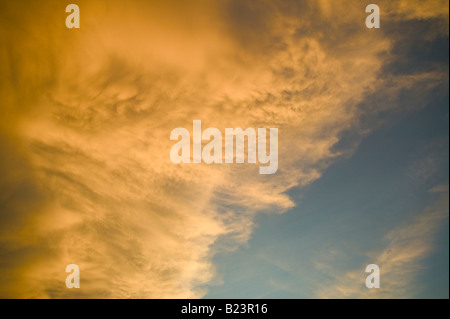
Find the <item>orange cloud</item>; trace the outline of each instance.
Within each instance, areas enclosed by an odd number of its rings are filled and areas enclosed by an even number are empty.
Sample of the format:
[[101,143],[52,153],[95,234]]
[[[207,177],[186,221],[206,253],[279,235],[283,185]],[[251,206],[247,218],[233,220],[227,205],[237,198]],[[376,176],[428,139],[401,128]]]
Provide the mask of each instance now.
[[[333,149],[343,131],[354,129],[359,134],[360,103],[370,94],[386,88],[380,77],[394,39],[381,32],[367,32],[358,6],[308,1],[297,5],[261,3],[258,8],[236,1],[162,2],[80,2],[81,26],[79,30],[66,30],[64,8],[57,0],[44,3],[1,3],[1,132],[7,142],[1,144],[1,152],[10,158],[7,170],[18,172],[26,168],[24,174],[2,175],[2,191],[8,188],[11,195],[6,196],[0,236],[2,256],[7,262],[19,257],[20,262],[3,265],[0,272],[9,278],[0,288],[0,295],[8,297],[101,297],[190,298],[203,296],[205,291],[202,287],[215,278],[212,245],[223,237],[232,238],[231,246],[247,241],[252,231],[254,215],[261,211],[282,213],[295,205],[285,192],[294,187],[306,185],[319,178],[322,172],[341,152]],[[190,127],[193,119],[201,119],[204,127],[279,127],[279,170],[276,176],[259,176],[256,165],[174,165],[170,160],[170,131],[177,127]],[[82,275],[81,290],[73,291],[64,288],[65,266],[72,263],[80,265]],[[441,72],[431,72],[421,78],[442,79]],[[405,86],[399,85],[389,93],[394,96]],[[2,225],[11,225],[12,232]]]

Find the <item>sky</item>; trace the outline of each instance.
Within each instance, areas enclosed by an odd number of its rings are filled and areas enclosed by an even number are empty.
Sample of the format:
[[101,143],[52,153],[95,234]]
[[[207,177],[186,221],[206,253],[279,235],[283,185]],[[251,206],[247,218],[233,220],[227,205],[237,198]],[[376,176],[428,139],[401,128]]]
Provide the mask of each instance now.
[[[70,29],[65,26],[67,1],[4,1],[0,0],[0,298],[449,298],[449,258],[449,125],[448,104],[449,8],[446,0],[377,1],[382,16],[379,30],[366,28],[366,1],[241,1],[237,0],[197,1],[74,1],[80,8],[80,29]],[[191,132],[193,120],[202,120],[202,128],[278,128],[278,172],[262,176],[256,164],[174,164],[170,157],[170,131],[181,126]],[[67,264],[80,266],[81,287],[69,290],[65,285]],[[367,289],[365,267],[371,263],[380,267],[380,289]]]

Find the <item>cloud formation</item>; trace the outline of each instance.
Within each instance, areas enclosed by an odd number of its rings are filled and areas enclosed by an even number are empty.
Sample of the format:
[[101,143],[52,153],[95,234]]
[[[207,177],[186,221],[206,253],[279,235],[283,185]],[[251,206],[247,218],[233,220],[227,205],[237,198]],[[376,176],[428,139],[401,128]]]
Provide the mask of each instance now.
[[[395,97],[403,90],[421,86],[423,96],[445,82],[445,73],[437,67],[419,74],[389,74],[383,69],[393,58],[391,50],[396,40],[386,33],[366,29],[364,7],[361,3],[325,1],[281,2],[199,1],[184,3],[173,1],[158,2],[80,1],[81,29],[65,29],[65,7],[59,1],[14,3],[1,1],[0,5],[1,103],[0,114],[1,194],[0,253],[1,297],[84,297],[188,298],[204,296],[204,286],[215,277],[211,246],[219,240],[226,240],[228,249],[247,241],[252,231],[254,215],[261,212],[282,213],[295,205],[286,193],[291,188],[312,183],[337,158],[353,148],[334,149],[342,133],[348,130],[361,137],[372,128],[362,127],[361,117],[378,113],[377,105],[367,102],[367,96],[385,96],[383,109],[396,108]],[[191,128],[193,119],[200,119],[205,127],[279,127],[279,170],[275,176],[260,176],[253,165],[174,165],[170,160],[170,131],[177,127]],[[403,2],[385,2],[396,19],[444,19],[449,6],[443,2],[426,10],[407,10]],[[72,291],[64,288],[65,266],[72,263],[79,264],[82,275],[82,289]]]
[[[422,261],[434,251],[434,237],[444,220],[448,219],[449,213],[449,206],[448,185],[439,185],[430,190],[437,198],[421,212],[415,214],[409,222],[390,230],[383,238],[384,246],[381,250],[369,252],[364,257],[365,261],[361,263],[361,268],[345,272],[334,271],[321,263],[316,264],[318,268],[327,269],[327,273],[332,276],[332,280],[327,282],[327,286],[323,285],[317,292],[317,298],[413,298],[420,287],[416,281],[416,277],[423,268]],[[380,276],[381,280],[380,289],[366,289],[363,273],[369,260],[380,267]]]

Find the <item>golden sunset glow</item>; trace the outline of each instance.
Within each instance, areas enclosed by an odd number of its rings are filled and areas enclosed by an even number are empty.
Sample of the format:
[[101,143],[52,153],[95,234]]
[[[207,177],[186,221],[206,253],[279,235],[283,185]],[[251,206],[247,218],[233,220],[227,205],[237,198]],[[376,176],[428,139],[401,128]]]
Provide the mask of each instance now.
[[[432,19],[434,28],[422,37],[448,36],[448,1],[377,1],[383,13],[381,30],[367,29],[364,24],[366,16],[364,1],[207,1],[79,1],[81,21],[79,29],[66,29],[65,1],[0,1],[0,203],[1,296],[11,298],[199,298],[206,295],[208,284],[220,285],[222,276],[213,258],[217,253],[236,250],[247,244],[255,228],[255,217],[264,214],[282,215],[300,204],[287,193],[318,180],[330,165],[353,154],[361,139],[380,126],[381,122],[362,120],[382,113],[419,109],[415,103],[398,103],[398,97],[406,90],[416,91],[415,100],[425,99],[448,82],[448,71],[440,67],[409,73],[385,73],[396,53],[393,49],[400,35],[383,31],[384,24]],[[257,164],[174,164],[170,159],[170,132],[179,126],[192,131],[193,120],[201,120],[203,128],[278,128],[278,172],[272,175],[259,175]],[[403,266],[391,260],[418,260],[429,251],[431,241],[424,241],[446,215],[441,210],[388,229],[384,238],[391,244],[367,254],[386,264],[385,273],[393,279]],[[359,292],[345,283],[352,279],[354,269],[349,269],[341,279],[316,291],[316,297],[350,297]],[[81,270],[81,288],[75,291],[65,288],[65,265],[77,263]],[[404,256],[412,248],[403,244],[410,236],[407,224],[418,229],[414,256]],[[355,141],[341,148],[336,147],[346,132],[352,132]],[[396,296],[398,284],[394,279],[388,296]],[[399,238],[388,237],[393,228],[400,232]]]

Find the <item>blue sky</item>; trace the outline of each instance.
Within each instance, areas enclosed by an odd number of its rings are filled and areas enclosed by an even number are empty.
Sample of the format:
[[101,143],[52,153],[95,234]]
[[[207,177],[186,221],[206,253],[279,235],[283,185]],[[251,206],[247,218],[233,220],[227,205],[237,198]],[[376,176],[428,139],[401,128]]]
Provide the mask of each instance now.
[[[224,273],[223,284],[210,288],[207,298],[225,298],[231,295],[237,298],[308,298],[314,295],[317,282],[322,284],[332,280],[313,265],[320,255],[331,267],[342,270],[355,268],[360,270],[360,284],[364,283],[366,275],[364,271],[370,260],[362,257],[363,251],[375,249],[383,245],[382,237],[387,227],[394,228],[425,208],[436,197],[428,191],[436,185],[448,184],[448,131],[448,95],[434,98],[425,108],[405,115],[397,115],[363,140],[352,158],[342,160],[328,168],[321,178],[305,189],[293,189],[290,195],[299,205],[283,215],[262,215],[257,218],[257,226],[249,244],[235,252],[219,254],[216,258],[220,271]],[[422,266],[413,282],[404,284],[413,291],[414,298],[448,298],[449,255],[448,218],[442,222],[434,236],[434,249],[429,255],[418,261]],[[417,165],[421,165],[421,172],[415,175]],[[383,270],[381,266],[381,281],[383,286]]]
[[[448,197],[439,208],[445,213],[433,231],[419,241],[430,241],[429,250],[421,256],[406,261],[413,269],[407,279],[395,283],[397,294],[383,288],[390,285],[389,278],[383,281],[383,265],[380,265],[382,289],[369,296],[381,297],[449,298],[449,235],[448,212],[449,114],[448,85],[446,89],[434,91],[424,99],[416,99],[417,91],[405,89],[396,102],[400,106],[393,112],[382,112],[366,120],[365,124],[381,123],[373,132],[363,138],[355,152],[330,166],[317,181],[305,188],[294,188],[289,194],[298,205],[281,216],[263,215],[258,217],[255,232],[245,248],[216,256],[217,263],[224,274],[222,285],[212,287],[206,297],[221,298],[231,295],[244,298],[304,298],[319,297],[356,298],[363,297],[364,284],[366,264],[378,262],[365,252],[384,249],[386,232],[396,232],[422,214],[441,196]],[[443,70],[448,70],[448,37],[438,37],[432,40],[419,36],[430,31],[430,25],[421,19],[402,23],[393,23],[386,26],[392,34],[401,34],[393,50],[398,55],[385,69],[385,73],[400,74],[413,74],[430,69],[432,64],[440,63]],[[338,148],[360,138],[349,132],[339,141]],[[336,281],[359,288],[341,293]],[[439,185],[444,185],[444,192],[439,195],[429,191]],[[379,92],[379,96],[372,99],[381,103],[390,103],[383,98],[383,92]],[[346,273],[355,270],[350,280],[341,280]],[[397,275],[403,271],[397,268]]]
[[[290,0],[270,1],[217,0],[167,1],[78,0],[80,28],[68,28],[66,5],[59,0],[0,1],[0,298],[448,298],[449,102],[449,6],[447,0],[379,0],[381,28],[367,28],[366,2],[358,0]],[[202,129],[214,128],[223,133],[228,128],[278,129],[277,171],[273,174],[259,174],[259,163],[239,163],[173,162],[170,155],[175,143],[169,136],[177,128],[187,129],[191,138],[194,120],[201,121]],[[70,264],[78,264],[82,277],[80,289],[67,289],[65,268]],[[380,265],[381,289],[367,289],[365,267],[370,264]]]

